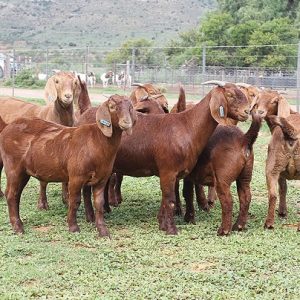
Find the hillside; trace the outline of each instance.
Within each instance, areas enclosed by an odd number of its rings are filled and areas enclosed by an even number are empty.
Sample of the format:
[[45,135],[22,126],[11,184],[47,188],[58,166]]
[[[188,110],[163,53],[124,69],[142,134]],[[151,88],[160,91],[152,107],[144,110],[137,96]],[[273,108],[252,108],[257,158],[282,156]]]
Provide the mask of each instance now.
[[143,37],[154,40],[156,44],[165,43],[170,37],[175,37],[178,32],[187,30],[196,26],[205,13],[216,6],[216,1],[202,0],[135,0],[131,1],[125,0],[113,0],[109,1],[87,0],[60,1],[54,0],[35,0],[29,1],[12,0],[8,1],[0,1],[0,15],[1,23],[0,40],[2,44],[14,44],[40,48],[46,46],[53,47],[57,46],[64,47],[70,45],[81,47],[88,44],[92,46],[119,46],[125,39]]

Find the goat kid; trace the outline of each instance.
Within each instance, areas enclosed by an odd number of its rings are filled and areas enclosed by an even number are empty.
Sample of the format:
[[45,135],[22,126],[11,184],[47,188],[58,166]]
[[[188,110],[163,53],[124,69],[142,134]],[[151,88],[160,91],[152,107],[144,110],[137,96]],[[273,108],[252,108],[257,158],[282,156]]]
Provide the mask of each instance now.
[[98,123],[74,128],[66,127],[39,119],[32,120],[21,118],[10,124],[4,128],[0,137],[0,150],[7,178],[6,196],[8,204],[10,221],[15,232],[24,233],[23,225],[19,213],[19,206],[21,194],[31,175],[43,182],[63,182],[68,183],[69,197],[68,220],[69,232],[79,231],[76,216],[80,201],[82,186],[89,185],[93,187],[94,204],[96,211],[96,226],[101,237],[109,234],[103,218],[104,190],[107,180],[111,173],[117,150],[121,140],[121,135],[123,130],[130,134],[136,117],[130,100],[124,96],[113,95],[97,109],[95,121]]
[[[252,123],[249,129],[245,135],[239,128],[232,126],[223,126],[219,125],[211,137],[202,153],[199,157],[196,165],[192,172],[184,179],[184,187],[183,192],[186,203],[186,208],[185,221],[195,223],[195,212],[193,202],[193,185],[198,184],[212,186],[216,188],[217,194],[220,200],[222,209],[222,223],[218,231],[218,235],[227,235],[231,232],[232,226],[232,213],[233,203],[230,188],[233,181],[236,181],[240,204],[240,211],[236,222],[233,227],[234,230],[243,230],[246,224],[248,215],[248,211],[251,199],[250,182],[251,182],[254,158],[253,149],[253,145],[258,135],[262,119],[259,115],[252,113]],[[204,208],[207,203],[201,203],[200,206]]]

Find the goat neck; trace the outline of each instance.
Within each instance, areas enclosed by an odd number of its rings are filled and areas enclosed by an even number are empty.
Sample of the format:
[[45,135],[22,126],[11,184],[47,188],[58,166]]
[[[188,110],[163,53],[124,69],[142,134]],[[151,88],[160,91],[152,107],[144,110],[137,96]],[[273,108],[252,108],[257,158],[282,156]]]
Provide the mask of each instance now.
[[63,124],[61,125],[72,127],[74,124],[75,117],[74,114],[74,109],[72,104],[67,106],[64,106],[61,102],[61,101],[56,100],[54,103],[54,108],[53,106],[54,112],[54,113],[58,121],[55,123]]
[[190,134],[191,138],[195,143],[195,149],[198,154],[201,151],[214,131],[218,124],[215,120],[211,115],[210,107],[209,105],[211,97],[212,92],[208,93],[203,99],[192,108],[181,113],[185,120],[186,124],[189,124]]

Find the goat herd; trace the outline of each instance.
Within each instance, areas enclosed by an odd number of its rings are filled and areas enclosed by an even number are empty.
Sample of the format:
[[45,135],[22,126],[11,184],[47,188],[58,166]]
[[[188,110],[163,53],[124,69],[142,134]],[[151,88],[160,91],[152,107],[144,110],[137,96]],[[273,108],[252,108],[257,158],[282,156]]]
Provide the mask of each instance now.
[[[1,171],[4,165],[7,180],[6,195],[10,221],[15,233],[24,233],[23,225],[19,213],[20,196],[31,175],[40,181],[38,209],[48,209],[46,190],[47,182],[62,182],[63,200],[68,207],[67,220],[70,232],[79,231],[76,215],[83,194],[86,220],[95,224],[100,236],[108,236],[109,232],[104,222],[104,212],[122,203],[121,184],[123,175],[138,177],[159,175],[162,194],[162,200],[158,216],[159,228],[169,234],[178,234],[173,214],[182,214],[179,193],[179,180],[184,178],[183,194],[186,204],[185,221],[195,223],[195,214],[193,199],[194,189],[199,207],[208,211],[218,196],[222,209],[222,222],[217,234],[226,236],[233,230],[243,230],[246,225],[251,197],[250,185],[254,160],[253,145],[256,139],[263,119],[265,119],[272,133],[266,165],[266,174],[269,198],[269,207],[265,228],[273,228],[278,182],[280,195],[279,216],[286,216],[286,179],[300,179],[299,137],[300,115],[292,111],[283,95],[279,91],[258,88],[245,84],[210,81],[203,84],[216,85],[198,104],[186,103],[185,92],[181,87],[177,104],[169,113],[167,99],[151,84],[137,84],[129,97],[114,95],[98,107],[92,107],[86,85],[80,78],[69,72],[59,72],[48,79],[45,89],[46,105],[40,106],[11,97],[0,97],[0,135]],[[236,222],[232,226],[232,210],[233,202],[229,187],[236,180],[240,209]],[[238,121],[245,121],[251,113],[252,117],[251,126],[245,134],[235,126]],[[207,198],[202,188],[206,185],[210,187]]]

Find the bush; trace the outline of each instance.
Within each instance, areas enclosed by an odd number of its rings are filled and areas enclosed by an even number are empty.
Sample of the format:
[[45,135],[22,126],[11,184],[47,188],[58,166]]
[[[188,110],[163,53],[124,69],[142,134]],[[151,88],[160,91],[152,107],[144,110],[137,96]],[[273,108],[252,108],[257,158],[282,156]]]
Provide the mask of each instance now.
[[[15,82],[14,86],[23,88],[26,87],[35,88],[44,87],[45,85],[45,81],[38,80],[34,75],[35,74],[31,71],[33,70],[26,69],[26,70],[19,71],[15,77]],[[10,80],[6,80],[4,84],[6,86],[12,86],[13,84],[12,79],[8,79]]]

